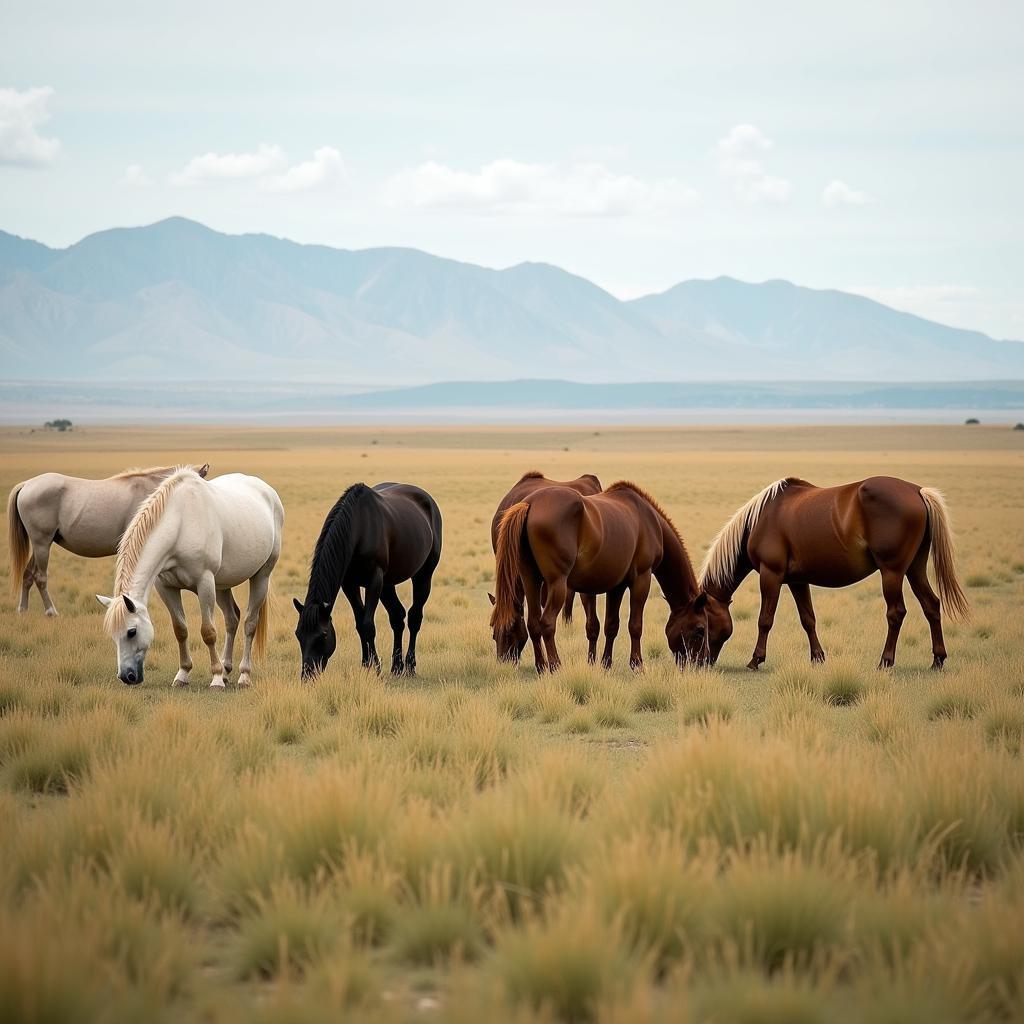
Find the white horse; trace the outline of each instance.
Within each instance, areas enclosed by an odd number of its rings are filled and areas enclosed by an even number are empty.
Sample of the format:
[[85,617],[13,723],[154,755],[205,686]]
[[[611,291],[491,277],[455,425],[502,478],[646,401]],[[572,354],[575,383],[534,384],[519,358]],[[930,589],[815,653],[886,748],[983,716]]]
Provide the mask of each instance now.
[[[187,686],[192,664],[187,645],[188,631],[180,593],[185,589],[198,594],[202,620],[201,635],[209,651],[212,675],[211,687],[223,688],[232,666],[235,635],[240,615],[230,589],[249,579],[249,595],[244,627],[244,644],[237,686],[250,685],[253,648],[259,656],[264,649],[268,626],[270,577],[280,555],[284,516],[283,506],[275,490],[259,478],[238,474],[229,474],[205,483],[191,467],[181,467],[168,477],[139,508],[119,543],[113,597],[96,596],[107,609],[104,625],[117,646],[118,678],[129,685],[143,682],[145,657],[155,635],[147,605],[154,585],[169,611],[179,648],[180,667],[172,685]],[[215,603],[224,613],[226,635],[223,656],[216,653]]]
[[[74,554],[86,557],[104,557],[116,554],[120,538],[139,506],[177,468],[173,466],[126,470],[109,478],[97,480],[79,478],[56,473],[45,473],[17,484],[10,493],[7,508],[12,590],[21,591],[17,611],[26,612],[32,584],[38,588],[47,616],[58,614],[47,588],[47,570],[51,544],[56,543]],[[204,478],[210,468],[208,463],[196,470]]]

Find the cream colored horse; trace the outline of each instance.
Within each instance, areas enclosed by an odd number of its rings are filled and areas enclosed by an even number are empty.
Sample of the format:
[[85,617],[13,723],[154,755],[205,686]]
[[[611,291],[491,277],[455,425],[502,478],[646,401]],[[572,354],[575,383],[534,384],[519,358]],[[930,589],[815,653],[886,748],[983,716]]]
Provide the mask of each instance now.
[[[232,666],[235,634],[239,623],[239,611],[230,590],[248,579],[249,593],[244,628],[244,642],[237,686],[247,686],[251,681],[252,653],[262,654],[267,634],[269,580],[280,555],[284,515],[279,495],[260,478],[234,473],[204,483],[193,469],[183,466],[167,478],[139,508],[119,543],[113,598],[96,595],[106,608],[105,627],[117,646],[118,678],[129,685],[143,682],[145,657],[155,635],[147,604],[154,586],[170,612],[174,633],[179,645],[180,667],[172,685],[187,685],[192,663],[188,650],[188,631],[180,593],[184,589],[198,594],[202,620],[201,635],[209,651],[212,675],[211,687],[223,688]],[[224,655],[216,655],[215,603],[221,607],[225,620]]]
[[[116,554],[120,538],[141,503],[174,471],[176,467],[153,467],[145,469],[130,469],[109,478],[97,480],[79,478],[56,473],[45,473],[18,484],[10,492],[7,509],[12,590],[21,592],[16,611],[26,612],[32,584],[38,588],[47,616],[56,616],[57,611],[47,589],[47,570],[51,544],[56,543],[74,554],[86,557],[104,557]],[[204,478],[210,467],[207,463],[196,471]]]

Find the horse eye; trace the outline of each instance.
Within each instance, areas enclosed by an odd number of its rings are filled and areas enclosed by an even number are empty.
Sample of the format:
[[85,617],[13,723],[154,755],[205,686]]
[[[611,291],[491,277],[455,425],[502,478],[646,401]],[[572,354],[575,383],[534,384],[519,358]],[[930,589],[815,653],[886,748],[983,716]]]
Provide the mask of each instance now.
[[131,639],[135,637],[137,633],[137,629],[134,627],[130,627],[127,632],[127,639]]

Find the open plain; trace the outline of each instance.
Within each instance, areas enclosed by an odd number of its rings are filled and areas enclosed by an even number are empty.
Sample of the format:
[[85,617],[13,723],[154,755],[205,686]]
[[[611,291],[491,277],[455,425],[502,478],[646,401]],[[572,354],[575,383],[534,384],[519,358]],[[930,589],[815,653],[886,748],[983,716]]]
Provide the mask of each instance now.
[[[49,585],[61,617],[45,619],[37,594],[22,616],[4,599],[0,632],[0,1021],[275,1021],[536,1020],[780,1022],[1022,1020],[1024,1012],[1024,433],[993,427],[613,429],[594,427],[521,429],[88,429],[67,434],[11,429],[0,432],[0,486],[49,470],[103,477],[128,466],[210,461],[212,473],[255,472],[277,488],[286,507],[285,547],[274,578],[269,652],[250,689],[210,693],[194,598],[186,595],[195,664],[190,688],[171,690],[177,652],[165,610],[153,599],[156,640],[141,689],[121,685],[95,593],[111,593],[113,560],[80,560],[55,547]],[[824,485],[885,473],[943,489],[955,520],[961,573],[974,613],[970,624],[945,623],[949,663],[933,674],[926,622],[911,594],[894,670],[875,671],[886,627],[878,575],[845,591],[814,591],[826,665],[811,666],[792,600],[784,593],[762,671],[745,671],[756,634],[757,584],[751,577],[736,596],[736,631],[715,669],[679,672],[669,657],[663,631],[666,606],[654,592],[646,613],[644,674],[631,674],[624,629],[610,673],[586,665],[581,617],[558,632],[565,668],[550,678],[495,662],[488,620],[493,563],[488,526],[497,501],[525,469],[560,477],[632,478],[654,494],[677,523],[695,563],[730,512],[773,479],[794,474]],[[325,513],[349,483],[415,481],[436,497],[445,519],[444,549],[419,642],[417,679],[364,673],[347,605],[337,607],[339,650],[322,679],[300,684],[291,597],[303,597],[310,554]],[[378,650],[390,651],[390,629],[379,612]]]

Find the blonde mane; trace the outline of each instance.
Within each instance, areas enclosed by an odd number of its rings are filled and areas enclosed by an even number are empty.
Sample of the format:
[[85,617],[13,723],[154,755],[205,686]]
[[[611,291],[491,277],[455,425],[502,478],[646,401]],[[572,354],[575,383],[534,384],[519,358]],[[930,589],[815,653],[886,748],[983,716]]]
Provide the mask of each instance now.
[[172,466],[155,466],[151,467],[129,467],[107,478],[113,480],[143,477],[170,474],[176,471],[180,467]]
[[783,478],[772,483],[739,508],[721,529],[713,541],[703,561],[700,572],[700,583],[703,590],[709,586],[724,587],[730,586],[745,539],[758,520],[766,505],[780,494],[787,485],[797,481],[793,478]]
[[125,624],[128,613],[123,600],[118,600],[128,591],[146,543],[165,511],[169,496],[182,481],[190,478],[201,479],[192,466],[179,466],[172,469],[171,473],[141,504],[126,529],[119,542],[115,569],[114,600],[108,607],[105,618],[105,628],[112,635]]

